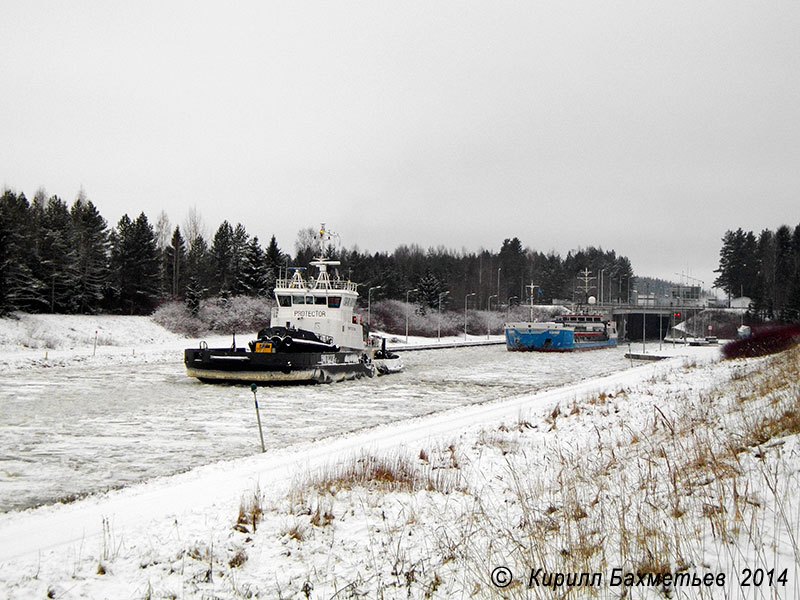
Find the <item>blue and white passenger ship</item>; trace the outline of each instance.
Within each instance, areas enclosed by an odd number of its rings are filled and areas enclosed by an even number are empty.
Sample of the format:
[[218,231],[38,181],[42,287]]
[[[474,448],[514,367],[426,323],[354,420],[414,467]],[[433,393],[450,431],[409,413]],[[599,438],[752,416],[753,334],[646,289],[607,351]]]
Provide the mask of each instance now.
[[551,322],[526,321],[507,323],[505,327],[506,346],[509,351],[523,351],[564,352],[615,347],[617,343],[616,325],[613,320],[607,321],[599,314],[575,314],[563,314]]

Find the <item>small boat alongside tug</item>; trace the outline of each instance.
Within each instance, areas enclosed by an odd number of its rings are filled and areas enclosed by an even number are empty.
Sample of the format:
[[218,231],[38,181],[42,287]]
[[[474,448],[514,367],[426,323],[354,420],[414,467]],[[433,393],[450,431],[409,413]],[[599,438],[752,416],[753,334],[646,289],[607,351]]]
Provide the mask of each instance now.
[[332,278],[329,268],[338,266],[340,262],[324,258],[327,243],[333,238],[323,225],[318,234],[319,256],[310,264],[319,270],[316,278],[303,279],[302,269],[295,269],[292,277],[278,279],[275,288],[276,307],[272,311],[270,327],[261,330],[247,348],[237,348],[235,341],[230,348],[209,348],[204,342],[197,348],[186,349],[184,359],[187,375],[208,382],[281,383],[325,383],[374,376],[377,370],[368,343],[368,329],[354,312],[358,295],[356,283],[340,279],[335,272]]
[[380,349],[375,351],[373,355],[373,360],[378,376],[383,375],[400,372],[404,369],[404,365],[399,355],[386,349],[386,338],[381,338],[381,345]]

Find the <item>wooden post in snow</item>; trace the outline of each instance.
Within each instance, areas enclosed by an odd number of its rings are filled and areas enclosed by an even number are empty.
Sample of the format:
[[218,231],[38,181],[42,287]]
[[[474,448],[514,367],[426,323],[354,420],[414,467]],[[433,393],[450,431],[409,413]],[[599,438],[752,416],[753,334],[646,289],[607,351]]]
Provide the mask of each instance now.
[[257,400],[257,386],[254,382],[251,386],[251,390],[254,397],[255,409],[257,417],[262,453],[265,453],[265,448],[261,423],[260,416],[259,408]]

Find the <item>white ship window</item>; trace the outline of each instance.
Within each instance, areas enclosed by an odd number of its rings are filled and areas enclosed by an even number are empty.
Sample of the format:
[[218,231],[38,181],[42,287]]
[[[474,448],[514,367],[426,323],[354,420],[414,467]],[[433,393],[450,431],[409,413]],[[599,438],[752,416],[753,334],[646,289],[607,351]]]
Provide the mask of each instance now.
[[298,305],[306,304],[305,303],[305,297],[301,295],[295,295],[291,298],[293,298],[293,304]]
[[306,304],[307,304],[311,305],[314,304],[314,297],[312,296],[306,296]]
[[280,295],[279,294],[278,299],[279,306],[284,307],[291,307],[292,302],[291,297],[291,296],[284,295]]
[[332,297],[328,297],[328,307],[331,308],[339,308],[341,305],[341,297],[335,296],[330,296]]
[[315,296],[314,299],[314,304],[317,305],[324,305],[328,302],[325,296]]

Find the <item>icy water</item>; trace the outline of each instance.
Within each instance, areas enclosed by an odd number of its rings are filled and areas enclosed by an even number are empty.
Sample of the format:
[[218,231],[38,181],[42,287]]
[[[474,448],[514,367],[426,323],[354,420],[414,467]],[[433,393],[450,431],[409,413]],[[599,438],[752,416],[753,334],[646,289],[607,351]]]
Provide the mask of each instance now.
[[[171,362],[140,365],[83,366],[27,370],[0,375],[0,511],[15,510],[98,492],[217,461],[261,452],[253,400],[249,386],[207,385],[185,376],[181,357]],[[262,387],[257,390],[265,441],[268,449],[316,439],[454,407],[499,399],[576,382],[628,368],[622,349],[566,354],[508,353],[503,345],[403,353],[406,372],[385,377],[321,386]]]

